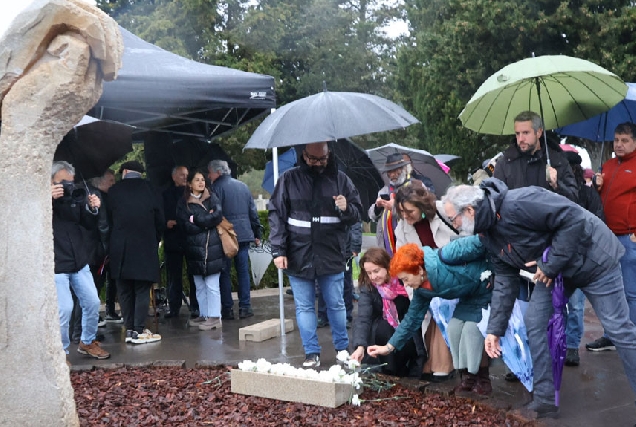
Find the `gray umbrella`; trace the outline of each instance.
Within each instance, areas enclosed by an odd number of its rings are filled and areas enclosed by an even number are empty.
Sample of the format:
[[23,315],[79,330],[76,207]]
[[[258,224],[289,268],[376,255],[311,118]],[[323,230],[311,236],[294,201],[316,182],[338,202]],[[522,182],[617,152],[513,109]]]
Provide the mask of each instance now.
[[325,91],[287,104],[268,116],[256,130],[245,147],[265,149],[326,141],[333,141],[354,136],[402,128],[419,122],[416,118],[395,103],[374,95],[351,92],[331,92]]

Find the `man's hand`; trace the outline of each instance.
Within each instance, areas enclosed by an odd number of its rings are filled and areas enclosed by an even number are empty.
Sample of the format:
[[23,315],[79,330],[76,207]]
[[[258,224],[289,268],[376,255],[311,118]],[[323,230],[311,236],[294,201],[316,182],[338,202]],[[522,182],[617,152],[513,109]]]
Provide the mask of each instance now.
[[494,358],[498,358],[501,354],[501,349],[499,341],[499,337],[491,334],[488,334],[485,339],[485,350],[489,357]]
[[61,184],[52,184],[51,187],[52,197],[54,200],[60,198],[64,195],[63,185]]
[[354,352],[350,355],[350,359],[355,360],[359,363],[361,363],[364,356],[365,350],[363,346],[358,346]]
[[367,348],[367,352],[370,356],[375,357],[391,354],[389,349],[388,346],[381,346],[373,345],[375,346],[370,346]]
[[556,189],[558,185],[557,176],[557,170],[554,168],[550,166],[546,166],[546,170],[549,184],[554,189]]
[[101,204],[101,201],[97,195],[93,194],[89,194],[88,197],[88,204],[90,208],[94,210],[95,209],[100,208]]
[[[538,266],[537,270],[533,278],[534,281],[538,281],[546,284],[546,287],[549,287],[552,283],[552,279],[547,276]],[[525,264],[528,267],[536,266],[537,262],[536,261],[532,261]]]
[[339,196],[332,196],[335,201],[335,206],[343,212],[346,211],[347,207],[347,202],[346,198],[342,195],[337,195]]
[[282,269],[287,269],[287,265],[288,265],[286,256],[279,256],[274,259],[274,263],[277,268]]
[[167,228],[170,229],[171,229],[176,226],[177,222],[176,220],[168,220],[167,223]]
[[602,187],[604,180],[604,173],[596,173],[594,183],[597,190],[600,191]]
[[257,238],[255,238],[254,242],[257,247],[261,245],[261,240]]
[[375,203],[376,205],[377,206],[385,209],[392,210],[394,206],[394,196],[392,193],[391,196],[390,200],[386,200],[381,198],[378,198]]

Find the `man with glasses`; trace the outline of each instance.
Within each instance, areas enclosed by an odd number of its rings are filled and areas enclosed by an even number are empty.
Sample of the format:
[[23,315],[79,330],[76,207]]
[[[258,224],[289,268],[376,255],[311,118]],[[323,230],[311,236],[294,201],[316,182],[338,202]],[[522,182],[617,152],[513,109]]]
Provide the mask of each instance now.
[[[632,322],[636,323],[636,138],[636,126],[632,123],[624,123],[617,126],[615,130],[614,149],[616,156],[603,164],[602,172],[595,175],[594,183],[600,194],[607,225],[616,236],[625,249],[625,253],[620,260],[625,292]],[[586,344],[586,350],[593,351],[616,350],[616,346],[605,334],[593,342]]]
[[320,367],[320,347],[316,333],[317,321],[315,306],[315,287],[317,282],[327,307],[327,316],[331,329],[333,343],[336,351],[346,350],[349,346],[346,324],[346,312],[343,296],[345,267],[348,258],[345,253],[348,227],[360,222],[362,208],[358,192],[349,178],[337,168],[335,160],[329,151],[327,141],[307,145],[303,151],[297,167],[286,171],[279,180],[272,194],[269,205],[270,242],[276,268],[286,269],[293,292],[297,322],[306,356],[303,367]]

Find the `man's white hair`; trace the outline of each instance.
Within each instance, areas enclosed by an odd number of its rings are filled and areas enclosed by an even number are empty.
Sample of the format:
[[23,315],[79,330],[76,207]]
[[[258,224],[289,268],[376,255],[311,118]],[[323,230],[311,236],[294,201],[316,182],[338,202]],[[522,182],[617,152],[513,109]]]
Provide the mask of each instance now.
[[484,199],[484,191],[477,186],[461,185],[448,188],[446,195],[443,198],[443,202],[451,204],[457,213],[461,212],[469,206],[476,208],[479,203]]
[[213,160],[209,162],[208,167],[208,171],[211,172],[215,172],[219,173],[223,175],[230,175],[231,171],[227,162],[228,161],[218,160]]
[[55,175],[59,172],[63,170],[65,170],[70,174],[74,176],[75,174],[75,170],[73,166],[69,163],[65,161],[56,161],[52,163],[51,175],[51,179],[53,179]]

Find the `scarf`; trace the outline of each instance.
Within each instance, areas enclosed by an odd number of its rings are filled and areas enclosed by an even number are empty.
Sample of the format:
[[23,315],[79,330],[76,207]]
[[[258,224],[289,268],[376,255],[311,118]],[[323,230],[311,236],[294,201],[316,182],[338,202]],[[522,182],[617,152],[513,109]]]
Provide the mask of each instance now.
[[397,278],[391,278],[389,282],[381,285],[374,285],[382,298],[383,306],[383,317],[393,328],[397,328],[400,322],[395,304],[393,300],[398,296],[408,296],[408,295],[404,287]]
[[[388,253],[391,258],[394,255],[396,250],[396,242],[395,229],[397,225],[398,218],[394,217],[392,210],[385,209],[382,216],[381,221],[383,232],[384,248]],[[389,195],[396,193],[399,188],[403,186],[407,186],[411,184],[411,175],[407,174],[404,183],[395,186],[391,184],[388,186]]]

